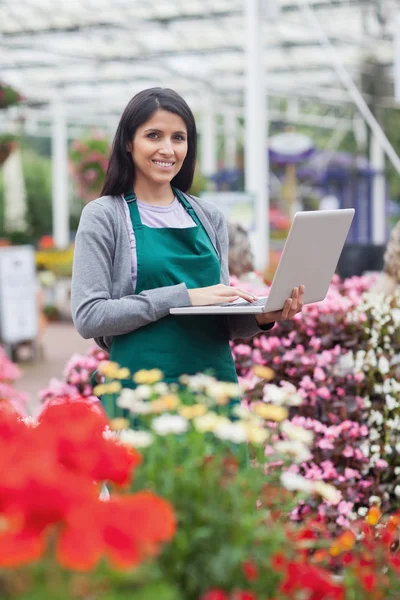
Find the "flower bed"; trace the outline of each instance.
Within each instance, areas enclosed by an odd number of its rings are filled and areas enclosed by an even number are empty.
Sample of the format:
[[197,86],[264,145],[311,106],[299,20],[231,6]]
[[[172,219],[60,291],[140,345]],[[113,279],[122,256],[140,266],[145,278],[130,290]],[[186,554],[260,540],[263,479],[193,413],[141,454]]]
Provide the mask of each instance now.
[[[364,511],[377,496],[382,500],[382,508],[389,511],[399,507],[400,485],[400,364],[398,358],[400,350],[400,296],[388,299],[368,295],[367,290],[372,282],[371,278],[354,278],[343,282],[336,279],[325,302],[321,304],[306,307],[303,316],[279,325],[279,331],[233,344],[233,351],[239,375],[247,389],[246,398],[249,404],[273,392],[279,405],[282,386],[289,382],[297,388],[302,400],[299,405],[290,409],[292,422],[313,432],[316,436],[312,456],[301,464],[292,467],[291,471],[303,474],[307,479],[329,481],[342,492],[342,500],[337,509],[326,503],[317,507],[303,504],[294,511],[294,518],[304,517],[311,509],[317,509],[320,516],[341,526],[349,526],[348,518],[355,518],[358,510]],[[274,372],[269,383],[254,371],[254,365],[269,365]]]
[[[291,422],[313,432],[315,442],[305,460],[290,467],[291,473],[304,475],[308,480],[332,483],[341,492],[341,500],[336,506],[328,502],[301,502],[292,513],[294,519],[303,519],[312,512],[325,520],[332,531],[349,526],[349,522],[378,502],[385,513],[399,508],[400,482],[400,362],[400,298],[383,299],[369,297],[367,292],[374,278],[351,278],[342,282],[336,277],[325,302],[305,308],[303,316],[289,323],[282,323],[273,331],[249,340],[236,341],[232,346],[241,383],[246,389],[245,398],[248,405],[263,399],[265,395],[278,405],[285,395],[280,388],[294,385],[299,395],[298,406],[291,406],[290,413]],[[75,356],[65,372],[66,383],[54,381],[51,389],[43,391],[42,397],[76,393],[91,394],[90,373],[106,355],[97,349],[87,357]],[[266,293],[266,289],[256,288],[258,294]],[[266,452],[271,451],[267,443]]]
[[[182,389],[159,382],[162,374],[156,371],[135,373],[136,391],[124,390],[117,401],[127,418],[107,422],[100,406],[79,395],[47,403],[37,422],[19,420],[0,404],[0,440],[3,475],[0,485],[0,515],[3,525],[0,535],[0,587],[6,600],[35,600],[49,596],[54,600],[121,600],[127,598],[175,600],[334,600],[376,598],[396,600],[400,594],[399,515],[385,521],[376,506],[335,540],[320,521],[307,519],[300,525],[287,519],[288,512],[303,498],[322,496],[336,503],[338,494],[332,486],[310,481],[286,470],[291,462],[291,442],[304,454],[312,445],[312,434],[287,422],[287,407],[297,403],[298,395],[288,388],[278,407],[273,396],[253,404],[251,411],[239,406],[235,408],[236,421],[227,418],[230,398],[237,395],[237,387],[202,375],[182,379]],[[128,375],[116,365],[104,364],[102,370],[112,381],[98,391],[119,394],[119,379]],[[108,494],[99,499],[100,482],[107,480]],[[286,447],[274,439],[278,432],[287,439]],[[273,450],[267,457],[263,448],[267,439]],[[253,459],[250,465],[246,457],[247,446]],[[140,429],[130,429],[132,420]],[[267,468],[279,462],[281,468]]]

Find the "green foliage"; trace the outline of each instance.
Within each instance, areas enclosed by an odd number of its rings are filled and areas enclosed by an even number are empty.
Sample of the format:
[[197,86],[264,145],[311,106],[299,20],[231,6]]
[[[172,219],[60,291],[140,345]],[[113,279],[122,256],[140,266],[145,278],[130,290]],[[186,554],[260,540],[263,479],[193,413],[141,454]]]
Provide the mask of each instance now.
[[196,170],[194,176],[193,182],[191,187],[189,191],[189,193],[195,196],[199,196],[203,191],[207,190],[208,185],[207,180],[201,173],[199,170]]
[[20,95],[14,88],[7,84],[0,82],[0,109],[4,109],[14,105],[18,104],[22,99]]
[[257,501],[261,496],[267,480],[262,469],[247,465],[238,470],[234,449],[225,449],[225,454],[210,445],[208,449],[203,444],[203,436],[199,433],[197,441],[193,435],[190,439],[169,436],[144,453],[144,463],[138,471],[133,489],[150,488],[173,504],[178,520],[178,526],[175,538],[164,550],[157,562],[165,581],[179,589],[184,600],[196,600],[210,588],[232,589],[246,586],[246,581],[240,565],[251,558],[256,565],[264,565],[263,573],[254,588],[266,597],[270,597],[276,589],[279,578],[268,565],[272,554],[279,551],[285,543],[284,529],[278,519],[265,525],[268,514],[264,509],[254,510]]
[[28,151],[23,153],[23,171],[26,189],[26,204],[28,229],[28,233],[32,241],[36,241],[43,235],[51,233],[52,229],[52,182],[51,161],[48,159]]

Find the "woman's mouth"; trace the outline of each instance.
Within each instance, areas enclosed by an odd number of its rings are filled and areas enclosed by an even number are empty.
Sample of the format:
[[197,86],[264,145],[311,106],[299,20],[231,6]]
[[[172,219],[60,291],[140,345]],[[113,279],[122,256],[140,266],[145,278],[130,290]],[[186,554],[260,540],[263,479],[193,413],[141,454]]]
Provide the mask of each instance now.
[[152,162],[156,165],[163,169],[168,169],[173,167],[175,163],[176,162],[171,161],[167,161],[153,160]]

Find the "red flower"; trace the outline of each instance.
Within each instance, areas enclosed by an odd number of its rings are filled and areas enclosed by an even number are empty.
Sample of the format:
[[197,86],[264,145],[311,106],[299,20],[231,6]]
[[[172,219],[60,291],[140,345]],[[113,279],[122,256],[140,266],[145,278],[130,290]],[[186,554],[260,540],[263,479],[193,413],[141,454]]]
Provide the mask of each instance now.
[[73,514],[70,522],[60,537],[57,549],[57,555],[59,562],[67,568],[84,571],[94,567],[102,555],[106,555],[115,567],[122,569],[129,568],[137,564],[142,560],[157,553],[161,544],[171,539],[175,533],[176,525],[174,514],[172,508],[168,502],[149,492],[144,491],[130,496],[115,496],[105,503],[99,502],[90,514],[85,510],[78,510]]
[[225,591],[216,588],[210,590],[201,596],[200,600],[228,600],[228,596]]
[[120,444],[113,440],[105,439],[103,433],[108,422],[105,413],[83,400],[49,405],[45,412],[41,414],[39,429],[42,436],[52,437],[55,443],[58,460],[68,469],[92,478],[95,482],[108,480],[121,485],[126,484],[130,481],[133,469],[140,463],[141,457],[136,451]]
[[248,560],[243,563],[242,568],[244,575],[248,581],[253,581],[257,580],[258,576],[258,571],[257,567],[253,561]]
[[343,586],[334,584],[331,580],[329,573],[319,568],[302,563],[297,563],[292,561],[287,564],[286,571],[286,577],[280,587],[280,591],[292,597],[292,593],[298,591],[304,591],[313,592],[308,596],[308,600],[321,600],[325,598],[331,600],[344,600],[345,596],[345,591]]
[[372,591],[375,589],[377,582],[377,576],[373,573],[366,573],[361,576],[361,582],[363,586],[366,591]]
[[257,596],[252,592],[248,591],[238,590],[234,592],[232,596],[232,600],[257,600]]

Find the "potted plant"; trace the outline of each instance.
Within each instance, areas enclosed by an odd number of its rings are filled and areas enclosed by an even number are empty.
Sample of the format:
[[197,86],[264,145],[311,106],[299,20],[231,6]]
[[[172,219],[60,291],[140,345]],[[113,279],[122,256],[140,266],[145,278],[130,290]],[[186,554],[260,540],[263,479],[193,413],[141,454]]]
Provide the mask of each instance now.
[[103,184],[108,165],[108,160],[110,148],[108,140],[100,133],[96,133],[91,136],[73,142],[70,152],[70,157],[72,165],[72,174],[77,184],[80,196],[86,201],[90,201],[98,196]]

